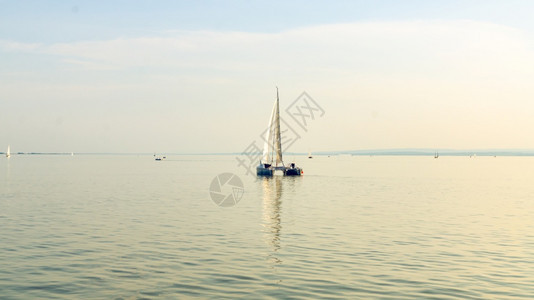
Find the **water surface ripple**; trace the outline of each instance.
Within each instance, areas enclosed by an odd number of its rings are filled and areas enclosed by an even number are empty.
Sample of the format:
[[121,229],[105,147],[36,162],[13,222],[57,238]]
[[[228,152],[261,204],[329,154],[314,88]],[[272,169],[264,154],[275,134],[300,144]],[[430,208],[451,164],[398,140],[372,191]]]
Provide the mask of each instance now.
[[[483,299],[533,299],[534,292],[534,157],[439,157],[315,157],[311,160],[296,156],[297,163],[304,168],[305,175],[298,178],[276,176],[267,180],[244,175],[232,156],[169,156],[166,161],[156,162],[149,156],[15,156],[0,160],[0,292],[2,299],[52,298],[62,299],[244,298],[251,299],[276,298]],[[237,206],[222,208],[210,200],[208,190],[211,180],[223,171],[238,174],[245,184],[244,196]]]

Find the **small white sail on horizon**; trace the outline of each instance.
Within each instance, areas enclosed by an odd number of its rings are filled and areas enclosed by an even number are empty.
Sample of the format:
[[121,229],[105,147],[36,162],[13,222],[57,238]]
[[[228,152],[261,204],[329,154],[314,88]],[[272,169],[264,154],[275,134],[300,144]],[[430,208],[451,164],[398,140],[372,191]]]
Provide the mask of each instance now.
[[10,151],[10,146],[8,145],[6,153],[6,157],[9,158],[11,156]]

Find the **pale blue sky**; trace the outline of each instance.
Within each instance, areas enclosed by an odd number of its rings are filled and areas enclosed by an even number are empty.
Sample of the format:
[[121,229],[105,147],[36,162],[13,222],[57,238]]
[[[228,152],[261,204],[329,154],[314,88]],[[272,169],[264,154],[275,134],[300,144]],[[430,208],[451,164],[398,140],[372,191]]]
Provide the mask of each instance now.
[[136,152],[239,152],[256,139],[267,124],[277,85],[281,88],[281,107],[285,107],[305,90],[325,109],[325,116],[311,123],[291,151],[418,147],[433,148],[534,148],[528,128],[534,128],[534,91],[531,83],[534,79],[534,22],[531,17],[534,2],[527,1],[5,1],[0,0],[0,146],[11,144],[12,151]]
[[153,35],[171,30],[213,30],[259,32],[277,32],[291,28],[322,24],[331,24],[370,21],[456,19],[482,21],[522,28],[530,31],[534,30],[531,13],[534,4],[529,0],[495,1],[488,0],[470,1],[396,1],[392,0],[384,1],[230,1],[44,1],[12,1],[0,0],[0,34],[2,38],[26,42],[67,42],[85,40],[95,40]]

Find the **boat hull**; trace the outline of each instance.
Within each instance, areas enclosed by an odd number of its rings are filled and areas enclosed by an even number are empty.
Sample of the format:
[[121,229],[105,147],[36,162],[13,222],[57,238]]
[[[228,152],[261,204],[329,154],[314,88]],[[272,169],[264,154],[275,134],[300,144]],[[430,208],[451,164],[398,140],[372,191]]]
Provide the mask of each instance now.
[[285,176],[300,176],[302,173],[302,169],[300,168],[287,168],[284,173]]
[[274,170],[271,168],[267,168],[258,166],[256,169],[257,171],[257,176],[273,176]]
[[269,167],[267,168],[259,166],[256,169],[257,173],[257,176],[273,176],[276,170],[281,170],[284,176],[300,176],[302,173],[302,169],[297,167],[292,168],[288,167]]

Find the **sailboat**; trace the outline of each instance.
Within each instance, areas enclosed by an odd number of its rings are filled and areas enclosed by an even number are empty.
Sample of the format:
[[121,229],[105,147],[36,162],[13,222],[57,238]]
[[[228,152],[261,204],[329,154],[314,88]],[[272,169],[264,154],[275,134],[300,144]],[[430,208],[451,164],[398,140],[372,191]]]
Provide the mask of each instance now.
[[287,168],[283,163],[281,143],[280,119],[279,104],[279,98],[278,87],[277,90],[277,97],[274,104],[265,138],[265,142],[263,151],[263,155],[257,168],[257,176],[272,176],[276,170],[281,170],[285,176],[300,176],[303,172],[301,168],[297,167],[292,163]]
[[9,158],[11,156],[10,151],[10,146],[8,145],[6,153],[6,157]]
[[439,154],[436,150],[434,157],[435,158],[439,158]]
[[308,156],[309,159],[312,159],[313,157],[311,153],[311,151],[309,151]]

